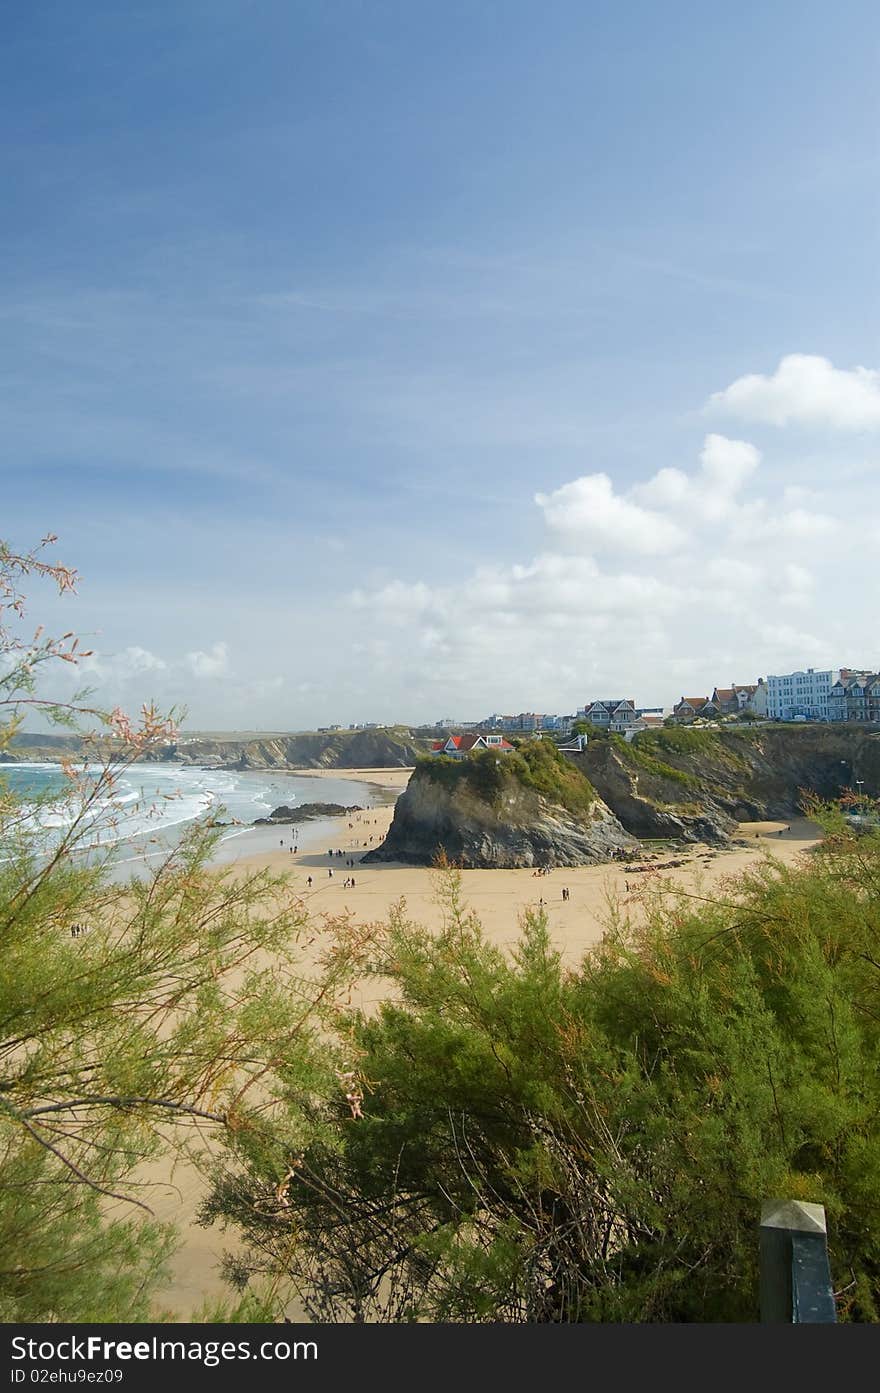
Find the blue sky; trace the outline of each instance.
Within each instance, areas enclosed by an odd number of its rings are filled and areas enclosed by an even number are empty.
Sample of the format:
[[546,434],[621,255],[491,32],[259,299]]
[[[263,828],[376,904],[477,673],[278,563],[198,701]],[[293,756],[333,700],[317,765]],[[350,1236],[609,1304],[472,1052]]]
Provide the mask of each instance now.
[[878,533],[878,36],[874,5],[639,3],[335,3],[331,0],[82,0],[76,5],[37,0],[8,16],[0,65],[5,205],[0,234],[4,535],[23,547],[51,528],[59,555],[83,573],[78,599],[34,596],[33,613],[92,636],[91,681],[109,701],[187,701],[193,726],[295,728],[336,721],[475,717],[489,710],[570,710],[592,698],[626,693],[647,704],[798,665],[878,664],[874,579],[853,587],[840,554],[875,555]]

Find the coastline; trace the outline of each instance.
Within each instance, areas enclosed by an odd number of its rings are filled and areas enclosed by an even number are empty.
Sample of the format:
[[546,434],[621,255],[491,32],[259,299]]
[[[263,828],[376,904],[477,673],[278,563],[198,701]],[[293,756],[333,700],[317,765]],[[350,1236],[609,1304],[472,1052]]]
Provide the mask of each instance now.
[[[480,920],[487,940],[508,951],[516,943],[522,913],[544,901],[553,943],[567,965],[575,968],[588,950],[600,942],[614,901],[633,922],[642,914],[644,899],[658,890],[696,896],[717,893],[734,877],[769,856],[792,865],[820,841],[819,829],[804,819],[739,825],[740,843],[723,852],[697,843],[685,851],[651,850],[646,843],[645,870],[615,863],[555,869],[538,877],[530,869],[462,870],[463,900]],[[393,799],[351,815],[321,821],[321,836],[290,850],[305,824],[269,828],[282,844],[235,858],[233,868],[246,874],[261,870],[288,874],[290,893],[303,901],[320,932],[322,924],[346,916],[365,925],[386,921],[393,906],[405,901],[408,918],[434,931],[443,925],[436,870],[391,862],[360,864],[359,856],[384,840],[398,797],[412,770],[344,770],[345,778],[371,785]],[[222,1252],[236,1246],[232,1233],[197,1227],[195,1218],[207,1185],[198,1169],[179,1162],[171,1174],[153,1171],[148,1178],[157,1186],[150,1204],[157,1216],[179,1226],[182,1241],[171,1262],[172,1282],[161,1295],[156,1306],[173,1319],[187,1321],[203,1303],[231,1295],[218,1274]],[[353,1004],[370,1009],[382,1000],[382,984],[368,980],[353,994]],[[289,771],[318,778],[340,778],[339,770]],[[287,1314],[296,1321],[306,1318],[301,1310],[293,1306]],[[671,869],[658,869],[672,858],[683,864]],[[570,891],[570,899],[562,900],[562,886]],[[354,875],[354,888],[343,884]]]
[[[697,843],[685,850],[652,852],[645,842],[647,871],[616,862],[552,869],[548,875],[536,876],[531,869],[481,869],[461,871],[463,898],[481,921],[488,940],[507,949],[515,943],[523,913],[543,900],[555,944],[572,967],[600,940],[608,923],[609,899],[618,899],[625,911],[637,917],[644,890],[677,889],[696,896],[711,891],[768,855],[790,864],[818,843],[821,834],[806,818],[792,821],[740,824],[737,844],[723,851]],[[395,861],[360,864],[359,857],[383,841],[393,816],[393,803],[370,808],[351,819],[334,819],[326,846],[303,847],[294,855],[286,847],[237,859],[242,869],[291,873],[291,886],[313,913],[335,916],[344,912],[367,924],[387,919],[393,906],[405,899],[410,918],[430,928],[439,927],[442,916],[436,900],[436,871]],[[330,847],[344,851],[341,858],[326,855]],[[345,889],[344,882],[353,874],[356,886]],[[662,869],[669,860],[681,862],[679,867]],[[562,901],[562,888],[569,890],[570,898]],[[657,855],[656,867],[647,857]]]

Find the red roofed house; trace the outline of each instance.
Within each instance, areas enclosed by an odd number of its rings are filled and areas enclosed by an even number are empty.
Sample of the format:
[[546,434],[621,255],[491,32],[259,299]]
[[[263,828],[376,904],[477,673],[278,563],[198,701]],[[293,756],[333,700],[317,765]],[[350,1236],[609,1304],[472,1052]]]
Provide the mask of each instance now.
[[733,683],[729,689],[715,688],[711,701],[722,715],[736,714],[746,709],[756,709],[756,700],[761,684],[747,684],[741,685]]
[[447,755],[455,757],[462,757],[474,750],[489,749],[505,752],[512,752],[514,748],[502,735],[493,734],[483,735],[466,734],[449,736],[446,741],[439,740],[432,743],[431,753],[435,755]]
[[707,695],[700,697],[682,697],[681,701],[673,708],[673,715],[675,720],[680,723],[689,723],[698,717],[706,719],[712,719],[718,715],[718,709]]

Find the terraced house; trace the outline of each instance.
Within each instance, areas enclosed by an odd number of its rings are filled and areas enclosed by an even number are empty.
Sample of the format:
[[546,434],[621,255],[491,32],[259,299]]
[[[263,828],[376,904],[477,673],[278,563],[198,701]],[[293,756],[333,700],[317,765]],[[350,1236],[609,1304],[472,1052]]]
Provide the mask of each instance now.
[[588,702],[578,715],[600,728],[616,733],[623,734],[637,722],[636,711],[634,701],[627,699],[615,699],[611,700]]
[[830,689],[828,699],[828,719],[838,721],[854,721],[880,723],[880,674],[854,671],[842,668],[837,680]]

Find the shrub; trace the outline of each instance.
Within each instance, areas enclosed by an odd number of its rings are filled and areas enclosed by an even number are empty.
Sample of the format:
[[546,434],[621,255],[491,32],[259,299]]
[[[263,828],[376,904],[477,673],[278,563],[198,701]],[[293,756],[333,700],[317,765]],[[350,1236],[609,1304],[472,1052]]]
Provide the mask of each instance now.
[[829,839],[810,865],[794,869],[764,863],[713,903],[681,894],[652,902],[644,928],[613,921],[605,940],[576,971],[564,970],[542,914],[527,914],[513,957],[487,942],[461,900],[461,878],[447,872],[445,929],[435,936],[395,915],[377,971],[390,980],[395,999],[350,1021],[364,1083],[363,1117],[335,1106],[335,1141],[299,1149],[280,1202],[276,1172],[255,1165],[225,1179],[210,1211],[240,1220],[254,1244],[240,1271],[292,1275],[319,1319],[506,1321],[756,1321],[758,1314],[757,1221],[762,1199],[779,1195],[822,1202],[828,1214],[831,1263],[842,1319],[875,1321],[880,1297],[880,895],[880,836],[852,837],[839,815],[824,814]]

